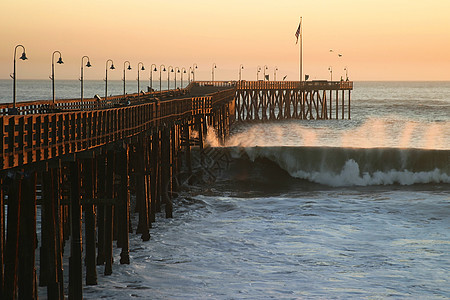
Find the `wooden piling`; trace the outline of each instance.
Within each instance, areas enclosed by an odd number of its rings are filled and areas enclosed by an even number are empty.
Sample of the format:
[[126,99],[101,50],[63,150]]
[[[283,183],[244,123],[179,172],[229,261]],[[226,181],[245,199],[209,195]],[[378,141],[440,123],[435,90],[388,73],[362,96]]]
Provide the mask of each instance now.
[[42,286],[47,286],[47,295],[49,299],[63,299],[63,293],[60,285],[63,285],[63,280],[60,254],[61,250],[60,241],[59,206],[59,193],[57,181],[58,181],[57,174],[58,172],[56,168],[49,168],[44,172],[42,172],[42,196],[41,215],[42,219],[41,224],[41,251],[40,280],[39,284]]
[[87,200],[83,207],[85,214],[85,231],[86,249],[85,253],[86,275],[85,281],[87,285],[97,285],[96,255],[96,215],[94,202],[95,194],[95,177],[94,158],[89,158],[84,161],[84,188],[86,200]]
[[144,241],[148,241],[150,238],[149,226],[148,215],[148,208],[146,200],[145,179],[145,156],[144,145],[140,140],[136,147],[136,160],[135,167],[136,199],[137,205],[139,208],[138,212],[139,216],[137,229],[135,233],[141,234],[141,239]]
[[81,223],[82,214],[81,211],[80,182],[81,178],[80,173],[80,162],[76,159],[70,162],[69,163],[71,189],[70,194],[70,206],[71,228],[71,251],[69,261],[69,299],[82,299],[82,246]]
[[348,94],[348,118],[350,121],[351,117],[351,103],[350,105],[351,101],[351,92],[349,89]]
[[109,203],[105,203],[105,241],[104,239],[105,247],[105,264],[104,275],[112,275],[113,253],[113,233],[114,211],[114,206],[112,202],[115,197],[114,190],[114,173],[115,155],[114,151],[111,150],[107,152],[106,179],[106,198]]
[[55,235],[55,250],[56,260],[57,282],[56,286],[59,287],[59,297],[55,297],[55,299],[64,299],[64,279],[63,256],[63,243],[62,245],[63,238],[62,233],[61,210],[61,173],[61,160],[57,160],[58,167],[52,169],[53,177],[52,175],[53,183],[53,199],[54,219],[52,223],[54,227]]
[[120,264],[130,264],[129,249],[129,221],[130,223],[129,214],[130,201],[129,184],[129,175],[128,171],[129,167],[129,144],[124,144],[125,150],[118,152],[118,171],[120,178],[120,187],[118,193],[119,193],[118,197],[121,208],[120,223],[119,222],[120,227],[121,245],[122,250],[120,254]]
[[150,181],[151,195],[150,218],[150,222],[154,222],[156,217],[157,207],[158,186],[159,168],[158,158],[159,144],[159,130],[153,130],[151,137],[151,141],[150,164],[151,168]]
[[19,299],[37,299],[36,282],[35,255],[36,243],[36,172],[31,171],[25,173],[21,188],[20,221],[19,246],[19,257],[18,292]]
[[21,190],[22,180],[21,175],[16,173],[14,178],[12,178],[13,182],[9,185],[8,196],[7,234],[7,237],[5,253],[5,263],[4,270],[5,274],[4,291],[5,299],[10,299],[12,300],[17,299],[18,266],[19,252],[19,237],[20,221]]
[[[96,261],[97,265],[103,265],[105,262],[105,249],[104,245],[105,233],[105,206],[102,202],[97,205],[97,259]],[[104,154],[97,156],[97,178],[96,176],[97,184],[97,197],[100,199],[106,199],[106,188],[105,184],[106,176],[106,168],[105,166],[106,162],[106,158]]]
[[165,205],[165,212],[166,218],[172,218],[173,208],[172,202],[169,196],[170,180],[170,135],[168,127],[164,127],[161,132],[161,175],[162,195],[163,199],[162,201]]
[[4,201],[4,180],[2,176],[0,174],[0,298],[4,298],[5,297],[4,292],[4,250],[5,240],[4,238],[5,226]]

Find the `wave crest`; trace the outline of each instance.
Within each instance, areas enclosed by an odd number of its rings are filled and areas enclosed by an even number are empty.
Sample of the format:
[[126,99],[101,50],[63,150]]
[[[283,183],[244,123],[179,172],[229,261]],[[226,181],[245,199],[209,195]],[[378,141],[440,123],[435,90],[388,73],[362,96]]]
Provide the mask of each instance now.
[[313,182],[335,187],[348,186],[360,186],[383,185],[392,185],[394,184],[407,185],[431,183],[450,183],[450,178],[447,174],[443,173],[437,168],[432,171],[426,172],[413,172],[406,170],[401,171],[393,170],[386,172],[377,171],[372,174],[365,172],[361,174],[359,169],[359,165],[353,159],[349,159],[345,164],[341,172],[337,174],[333,172],[305,172],[300,170],[291,175],[296,178],[305,179]]
[[231,151],[232,156],[241,158],[245,156],[253,162],[257,159],[268,159],[284,170],[292,177],[334,187],[345,186],[391,185],[395,184],[406,185],[434,183],[450,183],[449,169],[450,151],[444,150],[381,148],[362,149],[348,148],[308,147],[260,147],[238,148],[233,147]]

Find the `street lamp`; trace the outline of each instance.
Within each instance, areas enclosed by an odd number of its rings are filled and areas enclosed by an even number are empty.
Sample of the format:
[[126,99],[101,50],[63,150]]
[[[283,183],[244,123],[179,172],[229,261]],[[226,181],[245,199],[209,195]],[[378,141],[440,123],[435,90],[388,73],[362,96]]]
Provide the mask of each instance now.
[[266,64],[264,67],[264,76],[263,80],[266,81],[266,70],[268,70],[268,66]]
[[332,75],[333,71],[332,70],[332,66],[329,66],[328,70],[330,71],[330,81],[332,81]]
[[173,74],[174,70],[172,66],[169,66],[167,70],[168,76],[168,85],[167,89],[169,92],[170,88],[170,80],[169,82],[170,78],[170,72],[172,72]]
[[176,81],[176,77],[177,73],[180,73],[180,71],[179,67],[175,67],[175,89],[177,89]]
[[111,59],[108,59],[106,62],[106,66],[105,71],[106,69],[105,82],[105,99],[104,99],[106,102],[107,98],[107,93],[108,79],[107,74],[108,76],[108,62],[112,62],[111,63],[110,69],[113,70],[115,69],[113,62]]
[[[123,74],[123,92],[125,98],[126,92],[126,70],[130,70],[132,69],[129,61],[125,61],[124,63]],[[126,68],[126,63],[128,63],[128,68]]]
[[[162,91],[161,84],[162,80],[162,76],[161,75],[163,71],[165,72],[166,71],[165,67],[166,66],[162,64],[160,67],[160,91]],[[164,66],[164,69],[163,68]]]
[[54,51],[52,55],[52,73],[50,77],[50,78],[52,82],[52,94],[53,106],[55,103],[55,90],[54,73],[54,57],[55,53],[58,53],[59,55],[59,60],[56,62],[59,64],[63,64],[63,63],[60,51]]
[[244,67],[241,63],[239,70],[239,81],[241,81],[241,72],[243,68],[244,70]]
[[197,69],[198,68],[197,63],[194,63],[192,67],[192,71],[193,77],[192,81],[195,81],[195,69]]
[[91,67],[91,65],[90,60],[88,56],[83,56],[81,60],[81,75],[80,79],[81,83],[81,103],[83,100],[83,76],[84,66],[83,62],[84,58],[87,58],[87,62],[86,67]]
[[[157,69],[155,64],[153,64],[151,65],[150,74],[150,90],[153,91],[152,84],[153,80],[152,79],[152,74],[154,70],[156,73]],[[153,67],[154,65],[154,69]]]
[[[138,82],[138,100],[140,100],[140,72],[139,72],[140,70],[144,71],[145,70],[144,66],[142,62],[139,62],[138,65],[137,84]],[[142,66],[141,67],[141,68],[138,67]]]
[[212,66],[212,80],[214,83],[214,70],[217,68],[216,63],[213,63]]
[[257,81],[259,81],[259,74],[261,71],[261,67],[259,66],[257,66]]
[[14,50],[14,57],[13,70],[13,74],[9,76],[13,79],[13,108],[8,110],[8,113],[11,114],[18,114],[18,110],[16,108],[16,51],[18,47],[22,47],[23,51],[23,52],[20,58],[21,60],[25,60],[27,59],[24,46],[22,45],[16,45],[15,49]]
[[277,66],[275,66],[274,71],[274,81],[276,81],[276,73],[278,70]]
[[189,67],[189,71],[188,78],[189,83],[191,83],[191,74],[194,74],[192,67]]
[[186,69],[183,67],[182,66],[181,73],[181,88],[183,88],[183,73],[186,74]]

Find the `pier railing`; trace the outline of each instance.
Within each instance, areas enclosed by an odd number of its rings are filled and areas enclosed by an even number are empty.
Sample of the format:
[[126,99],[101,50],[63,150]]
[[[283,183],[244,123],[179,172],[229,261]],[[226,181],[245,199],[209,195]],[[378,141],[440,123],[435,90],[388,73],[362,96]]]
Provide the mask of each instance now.
[[154,101],[136,105],[85,111],[64,111],[55,113],[13,115],[5,115],[0,117],[0,128],[2,136],[0,140],[0,169],[6,169],[24,165],[30,163],[48,160],[62,155],[79,152],[124,139],[151,129],[151,128],[165,122],[172,122],[177,119],[189,118],[199,114],[205,115],[210,113],[215,106],[232,101],[234,97],[234,90],[226,90],[202,97],[187,98],[162,101]]
[[[84,99],[82,101],[79,99],[62,99],[58,100],[54,103],[50,100],[28,101],[20,102],[16,103],[17,112],[21,115],[46,113],[63,111],[84,110],[92,110],[105,109],[129,105],[133,105],[149,101],[158,100],[162,100],[175,97],[182,97],[189,95],[191,88],[196,84],[192,83],[186,87],[181,89],[146,92],[148,93],[122,95],[112,96],[105,99],[101,97]],[[7,115],[12,107],[12,103],[0,104],[0,115]]]
[[349,90],[353,89],[353,81],[335,81],[317,80],[312,81],[252,81],[240,81],[236,82],[236,89],[255,89],[259,90],[268,89],[284,89],[319,90]]

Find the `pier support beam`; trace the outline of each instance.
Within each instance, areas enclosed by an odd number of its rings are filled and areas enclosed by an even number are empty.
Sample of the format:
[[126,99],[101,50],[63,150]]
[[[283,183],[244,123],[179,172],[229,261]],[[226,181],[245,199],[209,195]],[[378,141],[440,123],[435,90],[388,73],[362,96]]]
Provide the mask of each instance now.
[[[105,204],[105,266],[104,275],[112,275],[113,253],[113,235],[114,213],[114,207],[113,203]],[[114,182],[115,178],[114,173],[115,155],[114,151],[108,151],[107,155],[106,178],[106,197],[108,201],[112,201],[115,197],[114,190]]]
[[69,262],[69,299],[82,299],[82,248],[81,225],[81,220],[82,216],[81,209],[80,184],[81,177],[80,174],[80,165],[77,159],[74,161],[69,163],[71,188],[70,195],[70,205],[71,227],[71,252]]
[[135,174],[136,196],[136,204],[138,208],[139,219],[137,228],[136,233],[141,234],[141,239],[144,241],[148,241],[150,238],[149,226],[148,213],[148,203],[146,199],[146,193],[145,170],[145,156],[144,141],[139,141],[136,145],[135,159],[134,163],[135,165]]
[[[97,265],[103,265],[105,262],[105,254],[104,241],[105,233],[104,235],[105,229],[105,220],[104,222],[105,213],[104,209],[105,205],[103,204],[97,204],[97,229],[98,227],[97,236],[97,262],[96,260]],[[106,168],[105,166],[106,162],[106,158],[104,154],[103,154],[97,158],[97,197],[100,199],[106,199],[106,194],[105,190],[106,190],[105,184],[106,176]]]
[[[85,214],[85,228],[86,250],[85,255],[86,273],[86,277],[85,279],[86,285],[97,285],[96,254],[96,219],[95,204],[84,204],[83,207]],[[87,199],[94,200],[95,196],[95,167],[93,157],[88,159],[84,160],[84,181],[85,181],[84,185],[85,195]]]
[[4,186],[3,188],[4,180],[3,178],[0,174],[0,298],[4,298],[5,297],[4,292],[4,249],[5,241],[4,237],[5,228],[4,201]]
[[120,187],[118,192],[119,204],[121,206],[120,213],[121,211],[119,227],[121,240],[121,246],[122,250],[120,256],[120,264],[130,264],[129,249],[129,226],[130,220],[129,216],[130,204],[129,181],[129,175],[128,171],[129,167],[129,144],[124,144],[125,150],[118,152],[118,174],[120,177]]
[[4,270],[5,274],[4,291],[4,299],[10,299],[12,300],[17,299],[18,266],[19,252],[19,234],[21,195],[21,191],[22,179],[19,174],[15,174],[16,178],[12,178],[13,181],[9,187],[8,194],[8,204],[7,227],[7,237],[5,253],[5,265]]
[[36,238],[36,172],[33,171],[25,173],[21,188],[22,190],[21,194],[20,217],[19,251],[19,272],[18,277],[19,287],[19,299],[37,299],[37,290],[36,279],[35,260]]
[[42,286],[47,286],[47,295],[49,299],[63,299],[64,295],[63,278],[61,260],[61,241],[59,209],[60,209],[59,192],[59,180],[57,168],[50,168],[42,174],[42,187],[41,224],[41,251],[40,280],[39,284]]
[[[172,202],[169,195],[170,187],[171,172],[170,141],[170,128],[164,127],[161,133],[161,179],[163,203],[165,204],[165,212],[166,218],[173,218],[173,207]],[[199,131],[201,134],[201,129]]]

